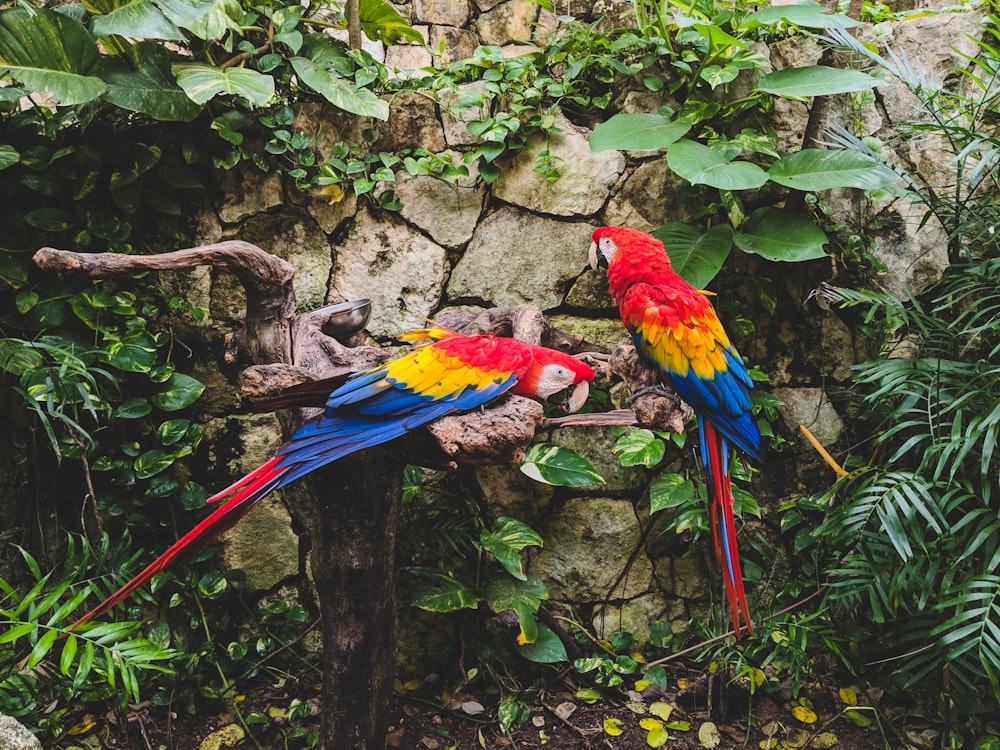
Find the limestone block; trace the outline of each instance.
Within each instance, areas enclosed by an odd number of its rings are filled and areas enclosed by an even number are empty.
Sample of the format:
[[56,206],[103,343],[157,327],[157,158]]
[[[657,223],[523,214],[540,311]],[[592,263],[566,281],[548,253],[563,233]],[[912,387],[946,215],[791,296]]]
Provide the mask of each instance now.
[[886,289],[901,299],[905,299],[910,291],[919,291],[929,283],[939,278],[949,265],[947,250],[947,234],[937,219],[932,216],[921,227],[926,211],[925,205],[899,197],[878,213],[880,227],[875,233],[875,245],[872,254],[886,266],[886,272],[879,274],[879,280]]
[[547,316],[548,323],[571,334],[582,335],[587,342],[600,346],[612,351],[621,345],[631,344],[632,342],[615,309],[615,317],[595,319],[566,315],[555,315]]
[[633,496],[641,493],[646,485],[646,473],[641,467],[623,467],[612,450],[617,439],[609,430],[582,426],[562,428],[551,433],[551,442],[576,452],[588,460],[605,481],[603,485],[595,485],[592,489],[604,493],[623,496],[627,494]]
[[27,728],[16,719],[6,715],[0,714],[0,746],[6,750],[42,750],[42,743]]
[[547,311],[561,304],[566,291],[585,265],[593,227],[587,224],[562,222],[529,214],[512,207],[504,207],[480,222],[466,251],[453,270],[447,289],[451,301],[480,300],[495,306],[512,306],[529,302]]
[[299,212],[285,211],[258,214],[246,220],[240,233],[240,238],[286,260],[294,266],[293,288],[296,296],[298,310],[303,311],[323,306],[330,272],[330,251],[326,237],[314,220]]
[[437,107],[434,101],[416,92],[403,91],[394,95],[390,102],[390,119],[379,126],[379,138],[376,144],[376,148],[388,151],[396,151],[404,149],[421,147],[433,152],[444,150],[445,146],[443,130],[437,116]]
[[253,168],[223,171],[219,175],[219,184],[215,194],[221,196],[222,202],[218,209],[219,217],[223,223],[230,224],[236,223],[249,216],[281,206],[285,201],[280,177],[275,174],[265,174]]
[[474,31],[447,26],[431,25],[429,32],[429,46],[436,55],[440,52],[437,63],[440,68],[452,62],[469,58],[473,56],[480,41]]
[[645,554],[635,554],[641,545],[641,531],[631,501],[606,498],[578,498],[569,499],[558,514],[536,529],[545,541],[545,546],[531,559],[530,570],[545,581],[553,600],[575,602],[595,602],[635,597],[650,591],[653,585],[652,568]]
[[690,188],[688,182],[671,171],[665,159],[657,158],[642,164],[627,178],[620,188],[609,200],[604,212],[604,223],[613,226],[625,226],[650,233],[669,221],[692,222],[704,204]]
[[[554,134],[545,139],[537,138],[501,165],[501,174],[493,186],[494,195],[504,201],[543,213],[561,216],[589,216],[598,212],[608,198],[612,186],[623,172],[625,165],[624,155],[617,151],[590,152],[587,131],[578,128],[562,115],[558,113],[554,124],[563,132]],[[536,171],[538,154],[545,148],[554,159],[560,177],[552,183],[544,175]]]
[[485,91],[486,81],[477,81],[460,85],[454,90],[442,90],[438,96],[445,139],[449,147],[474,144],[480,142],[480,138],[469,132],[468,123],[485,118],[489,114],[488,109],[481,104]]
[[597,609],[592,622],[597,637],[607,639],[613,637],[618,631],[626,631],[634,636],[638,645],[648,644],[650,631],[654,623],[665,618],[670,610],[670,605],[659,593],[652,593],[618,604],[606,604]]
[[393,45],[387,49],[385,65],[399,73],[406,73],[410,72],[419,73],[422,69],[431,67],[433,60],[430,53],[424,46],[408,45]]
[[469,0],[414,0],[413,7],[413,20],[417,22],[462,27],[466,25],[470,15]]
[[328,301],[332,302],[363,298],[372,298],[372,311],[367,330],[377,336],[391,336],[408,329],[422,326],[440,300],[446,271],[446,250],[394,216],[387,214],[374,215],[371,210],[363,210],[355,217],[343,238],[333,248],[334,259]]
[[412,176],[404,172],[398,175],[395,184],[395,195],[404,204],[400,212],[407,221],[425,231],[437,242],[449,248],[457,248],[470,240],[483,208],[485,193],[485,185],[462,187],[450,181],[430,176]]
[[800,435],[799,424],[804,425],[824,447],[832,446],[840,437],[844,429],[844,424],[822,388],[810,388],[806,387],[790,388],[773,388],[771,393],[783,403],[777,408],[789,432],[795,435]]
[[482,13],[476,21],[476,27],[483,44],[500,46],[513,42],[530,40],[534,22],[537,16],[538,5],[520,0],[508,0]]

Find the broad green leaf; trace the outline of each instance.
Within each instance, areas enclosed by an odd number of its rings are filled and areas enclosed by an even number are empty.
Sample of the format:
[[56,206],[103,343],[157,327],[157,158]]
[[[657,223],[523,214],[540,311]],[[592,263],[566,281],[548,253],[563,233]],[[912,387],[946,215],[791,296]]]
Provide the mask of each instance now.
[[538,635],[538,625],[534,617],[542,600],[548,598],[548,593],[542,581],[536,575],[530,574],[522,581],[507,577],[494,578],[486,585],[485,598],[493,610],[498,613],[507,610],[512,610],[517,614],[520,625],[520,632],[516,640],[519,645],[536,642]]
[[387,45],[395,44],[403,39],[421,44],[425,43],[423,36],[415,29],[385,0],[359,0],[359,13],[362,30],[368,38],[377,41],[381,41]]
[[693,482],[676,473],[665,473],[658,476],[650,485],[650,514],[663,509],[677,507],[689,499],[695,491]]
[[[210,6],[207,12],[194,21],[186,20],[178,23],[188,29],[197,37],[204,40],[220,39],[228,30],[239,31],[240,27],[239,19],[243,19],[243,12],[238,0],[215,0]],[[161,1],[161,8],[170,15],[176,10],[171,3]]]
[[719,189],[734,190],[752,189],[762,186],[767,180],[767,174],[758,166],[750,162],[730,160],[720,151],[688,139],[682,139],[669,146],[667,157],[668,164],[675,173],[694,184],[705,184]]
[[674,143],[691,129],[691,123],[673,122],[660,114],[640,113],[619,113],[595,127],[590,138],[590,150],[594,152],[609,150],[655,150]]
[[732,36],[719,27],[713,24],[696,23],[691,26],[709,41],[711,51],[714,55],[720,52],[730,52],[747,47],[745,42]]
[[535,641],[519,647],[517,653],[532,662],[550,664],[568,661],[568,656],[564,645],[557,635],[545,625],[539,625],[538,634]]
[[761,91],[782,97],[801,98],[865,91],[879,85],[884,85],[885,81],[857,70],[835,68],[816,65],[775,71],[760,78],[756,88]]
[[669,741],[670,736],[665,727],[661,726],[653,727],[648,733],[646,739],[647,745],[652,748],[659,748],[664,746]]
[[524,461],[519,467],[522,472],[533,479],[551,485],[571,487],[582,487],[604,482],[603,478],[585,458],[570,450],[553,444],[539,443],[531,446],[527,452]]
[[115,411],[117,417],[125,419],[133,419],[145,417],[152,412],[152,406],[146,398],[138,396],[133,397],[118,405]]
[[143,479],[151,477],[168,468],[174,463],[174,455],[159,449],[154,449],[143,453],[134,461],[133,468],[135,469],[137,477]]
[[105,3],[113,8],[96,17],[91,22],[91,28],[95,36],[102,37],[117,35],[135,39],[157,39],[178,41],[186,38],[174,23],[167,18],[150,0],[130,0],[126,2]]
[[40,366],[44,360],[43,356],[35,349],[29,346],[24,340],[0,338],[0,370],[19,376],[25,372]]
[[212,0],[154,0],[159,9],[176,25],[188,28],[204,19],[216,6],[216,2]]
[[158,408],[165,411],[176,411],[187,407],[194,403],[204,390],[205,386],[195,379],[187,375],[175,372],[166,383],[164,389],[156,393],[150,395],[150,401]]
[[231,68],[225,69],[201,63],[180,63],[170,66],[178,84],[195,103],[202,104],[221,94],[235,95],[244,98],[253,106],[264,106],[274,98],[274,78],[246,68]]
[[740,25],[742,28],[753,29],[760,25],[773,25],[781,21],[804,28],[826,28],[839,27],[850,28],[858,26],[859,22],[841,13],[832,13],[825,7],[808,2],[800,3],[776,5],[763,8],[747,16]]
[[20,162],[20,155],[14,147],[7,144],[0,145],[0,171]]
[[165,421],[158,427],[156,432],[162,444],[167,446],[174,445],[182,439],[186,435],[191,422],[186,419],[175,419]]
[[4,68],[27,88],[36,91],[44,91],[56,102],[68,106],[83,104],[99,97],[105,92],[105,83],[95,75],[100,63],[100,57],[96,43],[90,33],[82,24],[66,15],[46,9],[16,8],[0,12],[0,68]]
[[806,191],[819,191],[834,188],[850,187],[865,190],[874,190],[887,187],[898,179],[898,175],[871,157],[854,151],[836,150],[804,149],[780,158],[768,171],[768,179],[784,186]]
[[319,93],[336,106],[352,114],[375,117],[382,120],[387,120],[389,115],[389,103],[381,99],[369,89],[361,88],[334,72],[304,57],[292,57],[290,62],[303,83]]
[[416,591],[412,604],[416,607],[430,611],[439,612],[450,612],[465,608],[475,608],[478,604],[480,598],[476,592],[454,578],[441,574],[433,576],[436,583],[436,587],[422,587]]
[[106,99],[121,108],[147,115],[157,120],[186,122],[196,118],[203,108],[190,99],[183,89],[178,86],[171,71],[171,64],[179,59],[160,44],[143,41],[129,49],[128,54],[136,69],[127,69],[122,66],[108,66],[100,75],[107,85]]
[[770,260],[796,262],[815,259],[826,256],[823,246],[827,241],[826,235],[811,221],[781,209],[770,207],[764,207],[753,213],[734,236],[734,243],[744,251],[756,253]]
[[510,574],[521,580],[525,580],[526,576],[523,569],[523,562],[520,552],[528,546],[542,547],[543,539],[533,530],[524,523],[508,517],[501,517],[496,520],[491,530],[483,529],[480,536],[480,540],[484,548],[490,552]]
[[670,258],[673,269],[689,283],[699,289],[705,288],[715,277],[728,257],[733,245],[733,229],[727,224],[717,224],[703,231],[701,227],[681,222],[669,222],[653,232],[654,236],[661,240]]
[[40,208],[28,212],[23,215],[22,220],[30,226],[48,231],[63,231],[69,229],[72,225],[72,215],[68,212],[64,210],[56,208]]
[[642,465],[648,467],[656,466],[662,459],[665,452],[665,443],[650,430],[642,428],[630,430],[619,438],[613,448],[613,452],[619,454],[619,459],[622,466]]

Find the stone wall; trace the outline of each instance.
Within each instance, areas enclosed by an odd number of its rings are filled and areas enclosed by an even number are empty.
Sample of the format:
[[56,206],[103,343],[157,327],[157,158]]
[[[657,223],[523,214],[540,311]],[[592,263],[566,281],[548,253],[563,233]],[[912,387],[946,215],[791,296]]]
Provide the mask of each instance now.
[[[649,231],[672,219],[689,219],[699,206],[658,153],[589,152],[587,131],[558,114],[559,134],[503,162],[501,177],[489,187],[474,176],[452,183],[425,176],[397,175],[396,192],[404,207],[397,214],[377,210],[352,197],[332,205],[256,172],[229,175],[215,190],[217,203],[197,218],[197,243],[237,236],[284,257],[298,268],[295,287],[301,309],[363,296],[374,300],[369,334],[383,341],[452,305],[487,307],[533,303],[559,326],[609,348],[626,341],[600,277],[584,271],[590,232],[600,224],[623,224]],[[623,469],[612,454],[614,440],[607,430],[577,428],[554,431],[550,439],[588,456],[608,481],[595,490],[572,493],[535,484],[511,467],[477,470],[490,505],[529,523],[543,535],[546,547],[531,560],[531,569],[548,584],[553,606],[567,606],[606,636],[623,627],[644,638],[654,620],[668,620],[678,630],[707,605],[715,580],[705,542],[662,533],[663,520],[649,517],[646,491],[651,475],[643,469]],[[834,452],[845,446],[838,394],[850,383],[850,368],[865,348],[849,317],[809,297],[817,285],[851,272],[839,258],[789,266],[741,255],[718,285],[719,299],[736,298],[757,331],[738,344],[747,359],[770,375],[770,389],[783,400],[782,450],[771,454],[753,489],[765,507],[759,531],[775,536],[779,500],[825,488],[835,477],[799,436],[797,425],[804,422]],[[504,46],[505,54],[523,53],[535,24],[552,29],[555,17],[523,0],[417,0],[401,8],[442,57],[414,45],[370,50],[401,73],[471,55],[478,43]],[[877,253],[889,269],[882,280],[893,291],[937,273],[946,262],[944,235],[933,223],[916,230],[922,210],[901,198],[870,205],[858,194],[828,196],[845,224],[856,227],[859,215],[880,216],[884,229],[874,237]],[[225,549],[229,563],[247,568],[251,586],[265,591],[302,577],[305,568],[284,504],[273,501],[231,531]],[[404,93],[391,98],[392,117],[379,128],[383,147],[417,146],[458,155],[477,142],[464,125],[469,115],[420,94]],[[273,418],[224,416],[213,421],[199,471],[201,482],[216,487],[268,457],[280,438]],[[941,78],[970,52],[980,17],[972,13],[918,18],[898,26],[891,43]],[[900,87],[889,86],[864,110],[833,107],[833,119],[863,126],[885,141],[914,104]],[[213,332],[227,331],[242,305],[238,287],[224,275],[202,274],[184,282],[193,301],[211,308]],[[325,144],[358,126],[319,108],[304,108],[297,115]],[[802,102],[778,102],[773,124],[792,144],[801,138],[809,108]],[[816,62],[820,46],[800,39],[777,44],[769,52],[776,67]],[[776,290],[777,307],[771,314],[753,303],[752,285],[763,278]],[[559,160],[561,178],[551,183],[533,168],[542,147]],[[233,387],[205,362],[199,375],[219,392]],[[624,108],[651,108],[648,92],[623,98]],[[595,4],[569,3],[571,12],[602,11]],[[931,157],[917,146],[905,156],[915,162]],[[679,453],[668,460],[674,471],[692,455]]]

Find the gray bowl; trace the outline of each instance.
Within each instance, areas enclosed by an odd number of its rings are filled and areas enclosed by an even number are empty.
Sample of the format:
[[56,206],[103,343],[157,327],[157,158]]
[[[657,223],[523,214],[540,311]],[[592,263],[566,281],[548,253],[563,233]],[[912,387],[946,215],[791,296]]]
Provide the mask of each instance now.
[[329,305],[310,312],[310,316],[325,317],[326,319],[321,326],[321,330],[328,335],[338,339],[347,339],[363,330],[369,320],[371,312],[371,299],[360,299]]

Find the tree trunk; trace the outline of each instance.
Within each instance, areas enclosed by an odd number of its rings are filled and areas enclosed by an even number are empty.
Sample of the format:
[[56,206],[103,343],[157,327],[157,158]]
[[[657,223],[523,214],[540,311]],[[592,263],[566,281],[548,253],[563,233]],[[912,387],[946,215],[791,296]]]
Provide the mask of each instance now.
[[312,535],[311,564],[323,626],[323,656],[321,746],[325,750],[383,750],[394,676],[395,646],[394,552],[402,479],[402,465],[376,447],[354,454],[315,473],[306,479],[315,498]]

